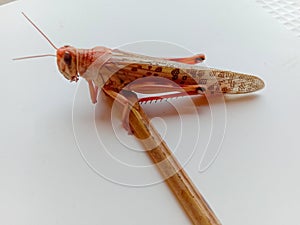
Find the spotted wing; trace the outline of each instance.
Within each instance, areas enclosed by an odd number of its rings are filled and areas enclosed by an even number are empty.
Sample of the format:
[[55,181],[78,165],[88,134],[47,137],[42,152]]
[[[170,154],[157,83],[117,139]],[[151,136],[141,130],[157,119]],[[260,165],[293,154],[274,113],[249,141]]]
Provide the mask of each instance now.
[[[101,70],[102,76],[106,77],[111,86],[117,89],[121,89],[133,82],[140,86],[141,91],[144,88],[151,92],[150,87],[154,89],[157,88],[154,92],[168,92],[172,86],[172,82],[177,88],[179,86],[185,88],[190,87],[197,88],[202,91],[213,94],[217,93],[240,94],[254,92],[263,88],[264,86],[264,82],[256,76],[233,72],[214,69],[201,66],[184,64],[159,58],[130,53],[118,50],[113,50],[113,57],[105,64]],[[165,78],[166,82],[164,79],[155,79],[156,77]]]

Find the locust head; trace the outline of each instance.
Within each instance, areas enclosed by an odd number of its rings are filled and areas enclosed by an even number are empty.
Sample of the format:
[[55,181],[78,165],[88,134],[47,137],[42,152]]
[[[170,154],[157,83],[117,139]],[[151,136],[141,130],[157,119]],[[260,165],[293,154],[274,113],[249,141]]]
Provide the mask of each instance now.
[[58,49],[57,50],[56,54],[57,60],[57,65],[59,70],[67,80],[73,81],[77,82],[79,78],[78,71],[77,53],[77,49],[71,46],[66,45]]
[[[77,49],[73,47],[68,45],[58,48],[54,45],[50,39],[41,31],[37,25],[23,13],[22,14],[48,42],[56,51],[56,55],[54,54],[46,54],[30,56],[15,58],[15,60],[43,57],[53,56],[57,58],[57,65],[60,72],[67,80],[78,82],[80,74],[83,77],[88,80],[92,80],[92,76],[96,74],[98,68],[101,68],[102,65],[111,58],[111,50],[107,48],[103,47],[96,47],[92,49],[88,50],[84,49]],[[90,66],[95,62],[96,67]]]
[[22,12],[24,16],[36,29],[49,43],[56,51],[56,55],[52,54],[46,54],[30,56],[15,58],[15,60],[26,59],[41,57],[54,56],[58,57],[57,58],[57,65],[59,70],[67,80],[73,81],[77,82],[79,78],[77,57],[77,49],[71,46],[66,45],[62,47],[58,48],[54,45],[51,41],[33,22]]

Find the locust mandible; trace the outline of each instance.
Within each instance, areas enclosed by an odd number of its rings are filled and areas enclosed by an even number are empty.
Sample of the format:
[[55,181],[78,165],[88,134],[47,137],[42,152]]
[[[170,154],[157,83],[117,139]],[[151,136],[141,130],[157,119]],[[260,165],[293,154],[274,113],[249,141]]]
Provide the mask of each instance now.
[[80,49],[67,45],[57,48],[43,32],[23,13],[25,17],[50,44],[56,49],[56,55],[49,54],[17,58],[18,59],[23,59],[48,56],[56,56],[58,69],[65,78],[72,82],[77,82],[80,78],[84,78],[88,83],[91,100],[95,104],[97,101],[98,90],[102,89],[104,93],[112,97],[124,105],[123,120],[123,126],[128,129],[126,117],[130,103],[125,94],[120,94],[126,92],[135,92],[145,94],[160,94],[155,96],[140,98],[139,102],[155,101],[174,97],[190,95],[240,94],[248,93],[258,91],[264,87],[264,82],[256,76],[221,70],[195,65],[203,61],[206,57],[202,54],[198,54],[190,57],[180,58],[159,58],[141,55],[104,47],[97,47],[90,49]]

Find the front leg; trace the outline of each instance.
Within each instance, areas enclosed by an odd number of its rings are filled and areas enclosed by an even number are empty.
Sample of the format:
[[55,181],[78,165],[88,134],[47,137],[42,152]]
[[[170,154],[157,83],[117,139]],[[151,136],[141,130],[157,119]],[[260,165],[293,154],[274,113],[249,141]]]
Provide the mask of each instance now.
[[98,87],[94,85],[93,81],[91,80],[86,81],[88,82],[90,95],[92,103],[94,104],[97,103]]

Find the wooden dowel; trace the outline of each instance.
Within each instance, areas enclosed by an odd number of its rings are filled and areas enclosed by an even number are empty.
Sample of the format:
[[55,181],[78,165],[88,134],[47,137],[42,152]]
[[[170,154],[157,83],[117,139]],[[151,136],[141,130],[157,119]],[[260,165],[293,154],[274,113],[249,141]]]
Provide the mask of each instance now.
[[149,156],[158,169],[161,175],[183,208],[193,224],[198,225],[222,225],[209,206],[179,163],[174,156],[166,144],[161,138],[159,134],[153,126],[151,125],[147,116],[140,105],[135,101],[138,99],[131,99],[132,102],[136,102],[131,109],[129,116],[129,124],[133,133],[139,141],[141,141],[145,148]]

